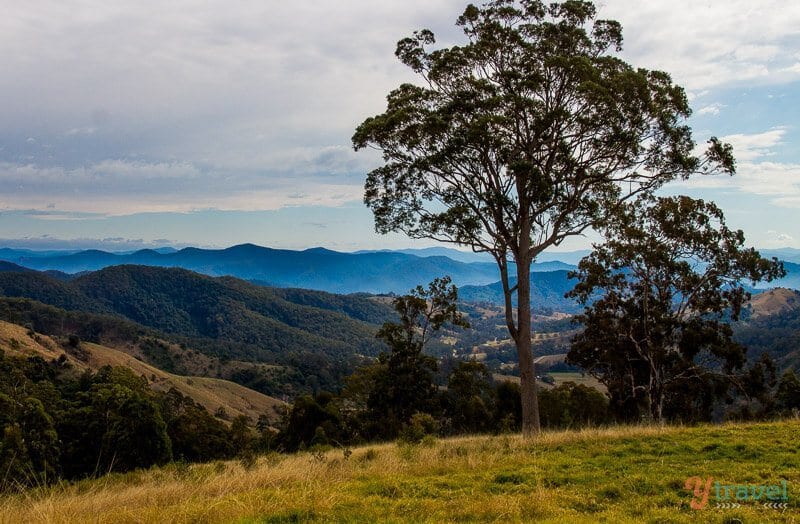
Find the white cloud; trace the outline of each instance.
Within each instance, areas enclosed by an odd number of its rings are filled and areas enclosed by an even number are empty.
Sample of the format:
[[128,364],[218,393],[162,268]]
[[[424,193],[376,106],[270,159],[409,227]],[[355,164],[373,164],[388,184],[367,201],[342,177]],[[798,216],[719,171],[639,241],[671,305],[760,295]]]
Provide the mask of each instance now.
[[688,181],[673,183],[672,187],[684,189],[720,189],[737,190],[745,193],[767,197],[773,205],[788,208],[800,208],[800,164],[776,161],[774,148],[783,144],[787,132],[786,128],[776,128],[761,133],[728,135],[721,137],[722,141],[732,144],[737,162],[736,174],[732,177],[725,175],[694,177]]
[[727,106],[723,104],[719,103],[714,103],[700,108],[697,112],[698,115],[712,115],[716,116],[720,114],[721,109]]
[[677,0],[670,2],[643,2],[635,0],[606,0],[601,11],[601,15],[622,21],[625,38],[625,55],[638,64],[650,68],[657,68],[670,72],[677,81],[692,91],[733,84],[780,83],[797,78],[796,74],[787,77],[785,69],[795,62],[792,58],[800,48],[796,29],[800,24],[800,4],[781,0],[764,0],[755,5],[750,0],[711,0],[700,3],[693,0]]
[[783,143],[786,132],[786,128],[777,128],[762,133],[752,134],[739,134],[722,137],[723,141],[731,143],[734,148],[734,153],[739,163],[736,176],[733,177],[733,185],[742,191],[753,194],[772,197],[772,202],[776,205],[784,207],[800,207],[800,164],[778,162],[770,159],[775,154],[773,149]]
[[791,66],[782,69],[779,71],[786,73],[795,73],[800,74],[800,62],[799,62],[797,63],[796,63]]
[[778,127],[765,132],[754,134],[738,134],[728,135],[721,138],[722,141],[729,143],[733,146],[735,156],[739,162],[750,161],[773,155],[772,148],[782,143],[787,129],[783,127]]
[[790,234],[777,231],[773,230],[769,230],[767,233],[767,241],[771,244],[776,244],[785,245],[785,244],[793,241],[795,239]]
[[748,44],[737,47],[733,52],[734,58],[739,61],[744,62],[771,62],[780,52],[780,47],[776,45],[760,45]]
[[[265,2],[258,0],[198,4],[189,0],[124,2],[39,0],[35,2],[9,2],[0,19],[0,47],[3,51],[3,74],[0,80],[0,201],[15,208],[54,203],[61,210],[91,209],[101,213],[121,213],[135,210],[264,209],[305,204],[338,205],[346,199],[360,201],[364,175],[377,161],[375,154],[352,152],[349,141],[357,123],[383,109],[387,91],[415,77],[394,58],[395,41],[422,27],[431,27],[443,45],[463,40],[453,23],[466,4],[464,0],[319,1]],[[713,96],[717,87],[761,82],[778,84],[800,78],[800,3],[765,0],[755,7],[750,0],[646,2],[635,0],[606,0],[599,14],[622,21],[625,37],[625,58],[640,66],[666,70],[688,89],[692,100]],[[733,135],[742,174],[748,162],[764,161],[784,132],[777,129],[761,135]],[[696,112],[701,115],[722,115],[722,103],[706,103]],[[761,166],[772,178],[781,176],[774,167]]]

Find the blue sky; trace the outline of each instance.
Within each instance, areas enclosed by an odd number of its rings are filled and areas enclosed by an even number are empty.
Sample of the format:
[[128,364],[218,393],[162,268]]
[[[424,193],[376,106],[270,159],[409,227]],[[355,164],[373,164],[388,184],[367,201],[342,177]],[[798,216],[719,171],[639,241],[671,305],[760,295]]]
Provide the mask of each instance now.
[[[0,245],[37,248],[92,247],[123,249],[159,245],[223,247],[246,242],[285,248],[323,246],[344,251],[371,248],[421,247],[432,243],[413,242],[400,235],[380,236],[373,232],[371,213],[360,203],[365,173],[379,162],[374,154],[352,152],[349,139],[358,122],[383,110],[386,93],[401,82],[416,80],[393,56],[395,41],[421,27],[432,28],[443,45],[460,41],[453,22],[465,5],[461,1],[431,0],[320,2],[311,0],[215,2],[61,2],[44,0],[35,2],[6,2],[0,22],[0,54],[4,61],[0,91]],[[668,71],[688,91],[695,113],[690,122],[699,143],[714,134],[734,143],[739,166],[738,176],[689,181],[666,190],[716,200],[726,212],[730,224],[743,230],[756,247],[800,247],[800,10],[800,4],[783,1],[660,1],[608,0],[600,4],[601,16],[622,21],[625,38],[623,57],[635,65]],[[565,250],[588,247],[590,237],[561,246]]]

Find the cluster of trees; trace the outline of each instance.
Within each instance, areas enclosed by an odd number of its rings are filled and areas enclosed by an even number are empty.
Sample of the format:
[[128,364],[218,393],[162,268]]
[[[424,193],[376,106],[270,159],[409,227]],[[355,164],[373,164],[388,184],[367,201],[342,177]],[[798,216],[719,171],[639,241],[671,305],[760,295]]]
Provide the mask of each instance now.
[[[572,293],[588,306],[578,320],[585,328],[574,338],[568,360],[599,379],[608,392],[570,382],[538,391],[541,423],[544,428],[572,428],[621,422],[664,421],[694,422],[727,419],[748,419],[795,416],[800,408],[800,381],[791,369],[777,379],[776,368],[767,355],[747,365],[746,349],[733,340],[729,321],[737,317],[747,295],[739,282],[745,271],[750,279],[780,274],[780,264],[762,259],[755,251],[738,249],[739,233],[727,230],[718,210],[712,204],[680,198],[664,198],[651,207],[636,207],[628,226],[638,229],[663,227],[666,236],[639,236],[636,249],[622,237],[605,245],[583,261],[578,272],[581,281]],[[423,352],[427,341],[443,324],[467,325],[455,306],[458,292],[446,278],[394,300],[400,322],[387,322],[378,334],[390,350],[349,377],[339,395],[326,392],[297,399],[272,444],[283,450],[292,451],[317,446],[342,445],[400,438],[414,441],[428,434],[446,435],[519,431],[522,427],[521,390],[517,383],[495,381],[483,362],[437,360]],[[669,237],[690,228],[697,239],[709,234],[715,243],[711,253],[703,252],[703,264],[692,264],[685,246]],[[700,219],[710,214],[722,221],[722,226]],[[662,248],[667,245],[683,250],[684,258]],[[615,250],[626,250],[631,256],[623,261]],[[688,208],[705,226],[687,218]]]
[[7,355],[0,349],[0,491],[45,484],[60,479],[73,479],[146,467],[171,461],[205,461],[231,458],[259,446],[259,434],[249,427],[246,417],[238,417],[229,425],[214,417],[204,408],[174,389],[164,393],[153,391],[144,378],[123,367],[105,367],[95,372],[76,373],[63,358],[49,362],[37,356],[25,358]]
[[[287,451],[317,445],[341,445],[378,440],[391,440],[399,437],[413,440],[430,433],[445,435],[468,433],[519,431],[521,427],[521,395],[519,385],[511,382],[496,382],[483,364],[476,362],[458,362],[443,378],[445,383],[440,385],[439,362],[422,351],[434,333],[444,325],[466,327],[466,322],[456,308],[457,293],[448,278],[434,280],[427,289],[419,287],[410,294],[393,300],[400,322],[386,322],[378,334],[388,348],[374,363],[360,368],[348,379],[340,394],[323,393],[299,398],[287,416],[275,443]],[[604,424],[611,420],[606,397],[597,390],[581,385],[567,383],[553,389],[541,391],[542,421],[546,427],[573,427],[590,424]]]
[[747,365],[747,349],[734,340],[731,323],[737,321],[749,296],[743,283],[774,279],[785,274],[779,261],[763,259],[753,248],[745,248],[743,232],[727,228],[722,211],[712,203],[681,196],[641,199],[623,206],[604,225],[605,241],[580,263],[578,272],[579,282],[570,294],[586,306],[584,313],[576,318],[585,328],[574,338],[567,361],[579,366],[598,378],[607,387],[613,407],[627,420],[709,420],[720,400],[757,397],[769,387],[766,373],[759,369],[769,365],[764,359]]

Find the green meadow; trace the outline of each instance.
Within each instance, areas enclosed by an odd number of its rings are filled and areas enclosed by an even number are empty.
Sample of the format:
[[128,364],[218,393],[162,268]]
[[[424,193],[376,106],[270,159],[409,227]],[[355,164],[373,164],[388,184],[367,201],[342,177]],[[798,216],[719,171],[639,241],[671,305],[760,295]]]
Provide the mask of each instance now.
[[[800,522],[800,420],[784,422],[691,427],[624,427],[545,433],[530,441],[517,436],[483,436],[426,440],[416,445],[396,443],[286,455],[272,454],[253,461],[218,462],[200,465],[178,464],[34,490],[0,499],[1,522],[231,522],[254,523],[301,522],[588,522]],[[713,488],[704,510],[689,507],[694,494],[684,486],[691,476],[727,485],[777,486],[784,480],[789,495],[786,509],[766,508],[762,501],[746,501],[738,508],[718,508]]]

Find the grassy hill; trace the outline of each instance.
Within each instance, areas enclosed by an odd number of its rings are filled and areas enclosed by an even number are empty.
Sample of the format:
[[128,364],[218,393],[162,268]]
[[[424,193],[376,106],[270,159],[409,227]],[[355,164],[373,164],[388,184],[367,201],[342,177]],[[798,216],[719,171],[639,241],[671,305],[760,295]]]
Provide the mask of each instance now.
[[778,288],[754,295],[749,302],[748,307],[751,319],[756,319],[800,310],[800,291],[792,289],[781,288]]
[[128,367],[138,375],[145,377],[152,388],[158,391],[169,391],[172,387],[202,405],[212,414],[221,408],[231,417],[245,415],[255,421],[262,413],[276,421],[281,408],[287,404],[279,400],[228,381],[210,378],[181,376],[167,372],[146,363],[125,352],[96,344],[81,342],[79,350],[66,349],[57,341],[51,337],[37,334],[31,337],[26,328],[0,320],[0,346],[12,349],[12,353],[24,356],[38,355],[48,361],[57,359],[63,355],[76,371],[95,370],[107,365]]
[[[340,450],[323,453],[260,457],[254,466],[233,462],[188,466],[171,466],[54,487],[0,499],[0,519],[4,522],[308,522],[455,522],[459,521],[548,522],[796,522],[800,516],[800,460],[795,439],[800,421],[774,423],[694,427],[633,427],[548,433],[528,442],[516,436],[470,437],[435,441],[419,446],[388,444],[355,449],[349,454]],[[762,502],[747,501],[738,509],[718,509],[713,485],[706,509],[691,510],[692,493],[684,487],[688,477],[712,478],[724,485],[777,485],[786,480],[789,502],[784,511],[764,507]]]

